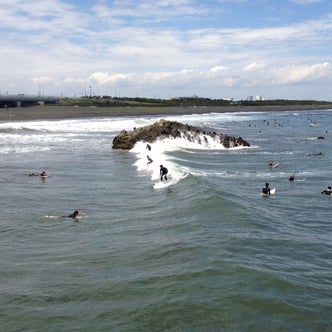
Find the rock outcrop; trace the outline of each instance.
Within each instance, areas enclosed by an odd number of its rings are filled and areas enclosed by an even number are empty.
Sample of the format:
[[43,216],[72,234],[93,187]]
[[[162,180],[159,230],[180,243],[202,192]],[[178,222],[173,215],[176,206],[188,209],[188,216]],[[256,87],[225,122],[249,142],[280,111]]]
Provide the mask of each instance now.
[[140,141],[149,143],[153,143],[158,138],[183,138],[189,141],[204,145],[208,145],[209,140],[212,140],[221,144],[226,148],[230,148],[240,146],[250,146],[249,143],[240,137],[218,134],[214,132],[207,132],[193,126],[172,121],[161,120],[151,125],[135,128],[131,131],[122,130],[114,139],[112,148],[117,149],[132,149],[136,143]]

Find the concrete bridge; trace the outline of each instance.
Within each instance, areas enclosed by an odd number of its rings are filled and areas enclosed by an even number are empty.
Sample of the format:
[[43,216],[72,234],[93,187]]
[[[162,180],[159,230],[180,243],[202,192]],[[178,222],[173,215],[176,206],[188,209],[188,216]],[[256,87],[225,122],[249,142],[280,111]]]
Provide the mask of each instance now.
[[0,95],[0,108],[15,107],[23,107],[36,105],[49,104],[57,104],[60,98],[59,97],[43,96],[32,96],[21,94],[17,94],[19,95]]

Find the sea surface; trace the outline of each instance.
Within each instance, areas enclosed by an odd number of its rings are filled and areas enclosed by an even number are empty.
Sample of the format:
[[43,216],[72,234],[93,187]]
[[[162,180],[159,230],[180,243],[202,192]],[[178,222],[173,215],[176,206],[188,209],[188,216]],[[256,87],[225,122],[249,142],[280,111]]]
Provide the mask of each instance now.
[[[146,150],[146,142],[138,143],[132,151],[112,150],[112,139],[123,129],[129,130],[157,122],[161,117],[96,118],[50,121],[0,122],[0,249],[0,331],[21,331],[267,331],[332,332],[332,196],[322,195],[321,191],[332,185],[332,110],[316,111],[262,112],[167,116],[161,118],[190,124],[210,131],[242,137],[252,145],[248,148],[225,149],[213,143],[203,145],[183,140],[160,140],[151,145],[151,151]],[[276,194],[264,198],[260,192],[266,181],[276,190]],[[169,180],[160,182],[158,173],[160,163],[169,169]],[[77,209],[87,215],[80,219],[62,218]],[[40,173],[45,170],[50,177],[27,176],[27,172]],[[270,169],[267,165],[269,161],[278,162],[280,167]],[[147,166],[147,154],[154,160]],[[295,182],[287,180],[295,172]]]

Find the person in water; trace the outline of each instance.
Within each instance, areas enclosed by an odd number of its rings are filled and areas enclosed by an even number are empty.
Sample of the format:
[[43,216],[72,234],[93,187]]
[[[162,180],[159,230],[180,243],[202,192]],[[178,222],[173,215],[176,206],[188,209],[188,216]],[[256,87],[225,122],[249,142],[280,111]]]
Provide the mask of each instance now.
[[321,192],[321,194],[330,195],[332,194],[332,187],[330,186],[328,186],[328,188]]
[[268,163],[268,167],[270,168],[274,168],[278,166],[280,164],[278,163],[273,163],[273,161],[271,161]]
[[76,209],[73,213],[67,216],[69,218],[73,218],[74,219],[79,216],[79,211],[77,210]]
[[47,177],[48,175],[44,170],[42,173],[38,174],[30,172],[27,173],[28,176],[36,176]]
[[75,219],[79,217],[85,216],[85,214],[80,212],[77,210],[74,211],[74,212],[66,216],[62,216],[61,218],[71,218]]
[[295,174],[293,174],[289,177],[289,181],[293,182],[295,179]]
[[267,194],[270,195],[270,192],[269,183],[265,183],[265,187],[262,188],[262,192],[263,194]]
[[148,143],[146,146],[146,149],[150,151],[151,149],[151,147]]
[[167,177],[168,169],[162,165],[160,165],[160,180],[163,181],[163,177],[166,181],[167,179]]
[[147,161],[148,159],[147,165],[152,163],[153,161],[149,155],[147,155]]

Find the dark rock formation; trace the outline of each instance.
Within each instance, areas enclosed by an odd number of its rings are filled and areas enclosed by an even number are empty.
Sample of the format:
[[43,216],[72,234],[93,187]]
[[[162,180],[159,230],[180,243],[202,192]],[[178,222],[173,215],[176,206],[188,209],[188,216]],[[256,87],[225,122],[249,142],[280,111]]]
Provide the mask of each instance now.
[[200,128],[177,122],[164,120],[160,120],[152,125],[141,127],[128,132],[129,131],[122,130],[114,139],[112,148],[117,149],[132,149],[137,142],[140,141],[149,143],[153,143],[158,138],[183,138],[189,141],[204,145],[207,145],[209,140],[208,137],[221,144],[226,148],[230,148],[240,146],[250,146],[249,143],[240,137],[237,138],[232,136],[224,135],[213,132],[208,132],[198,129]]

